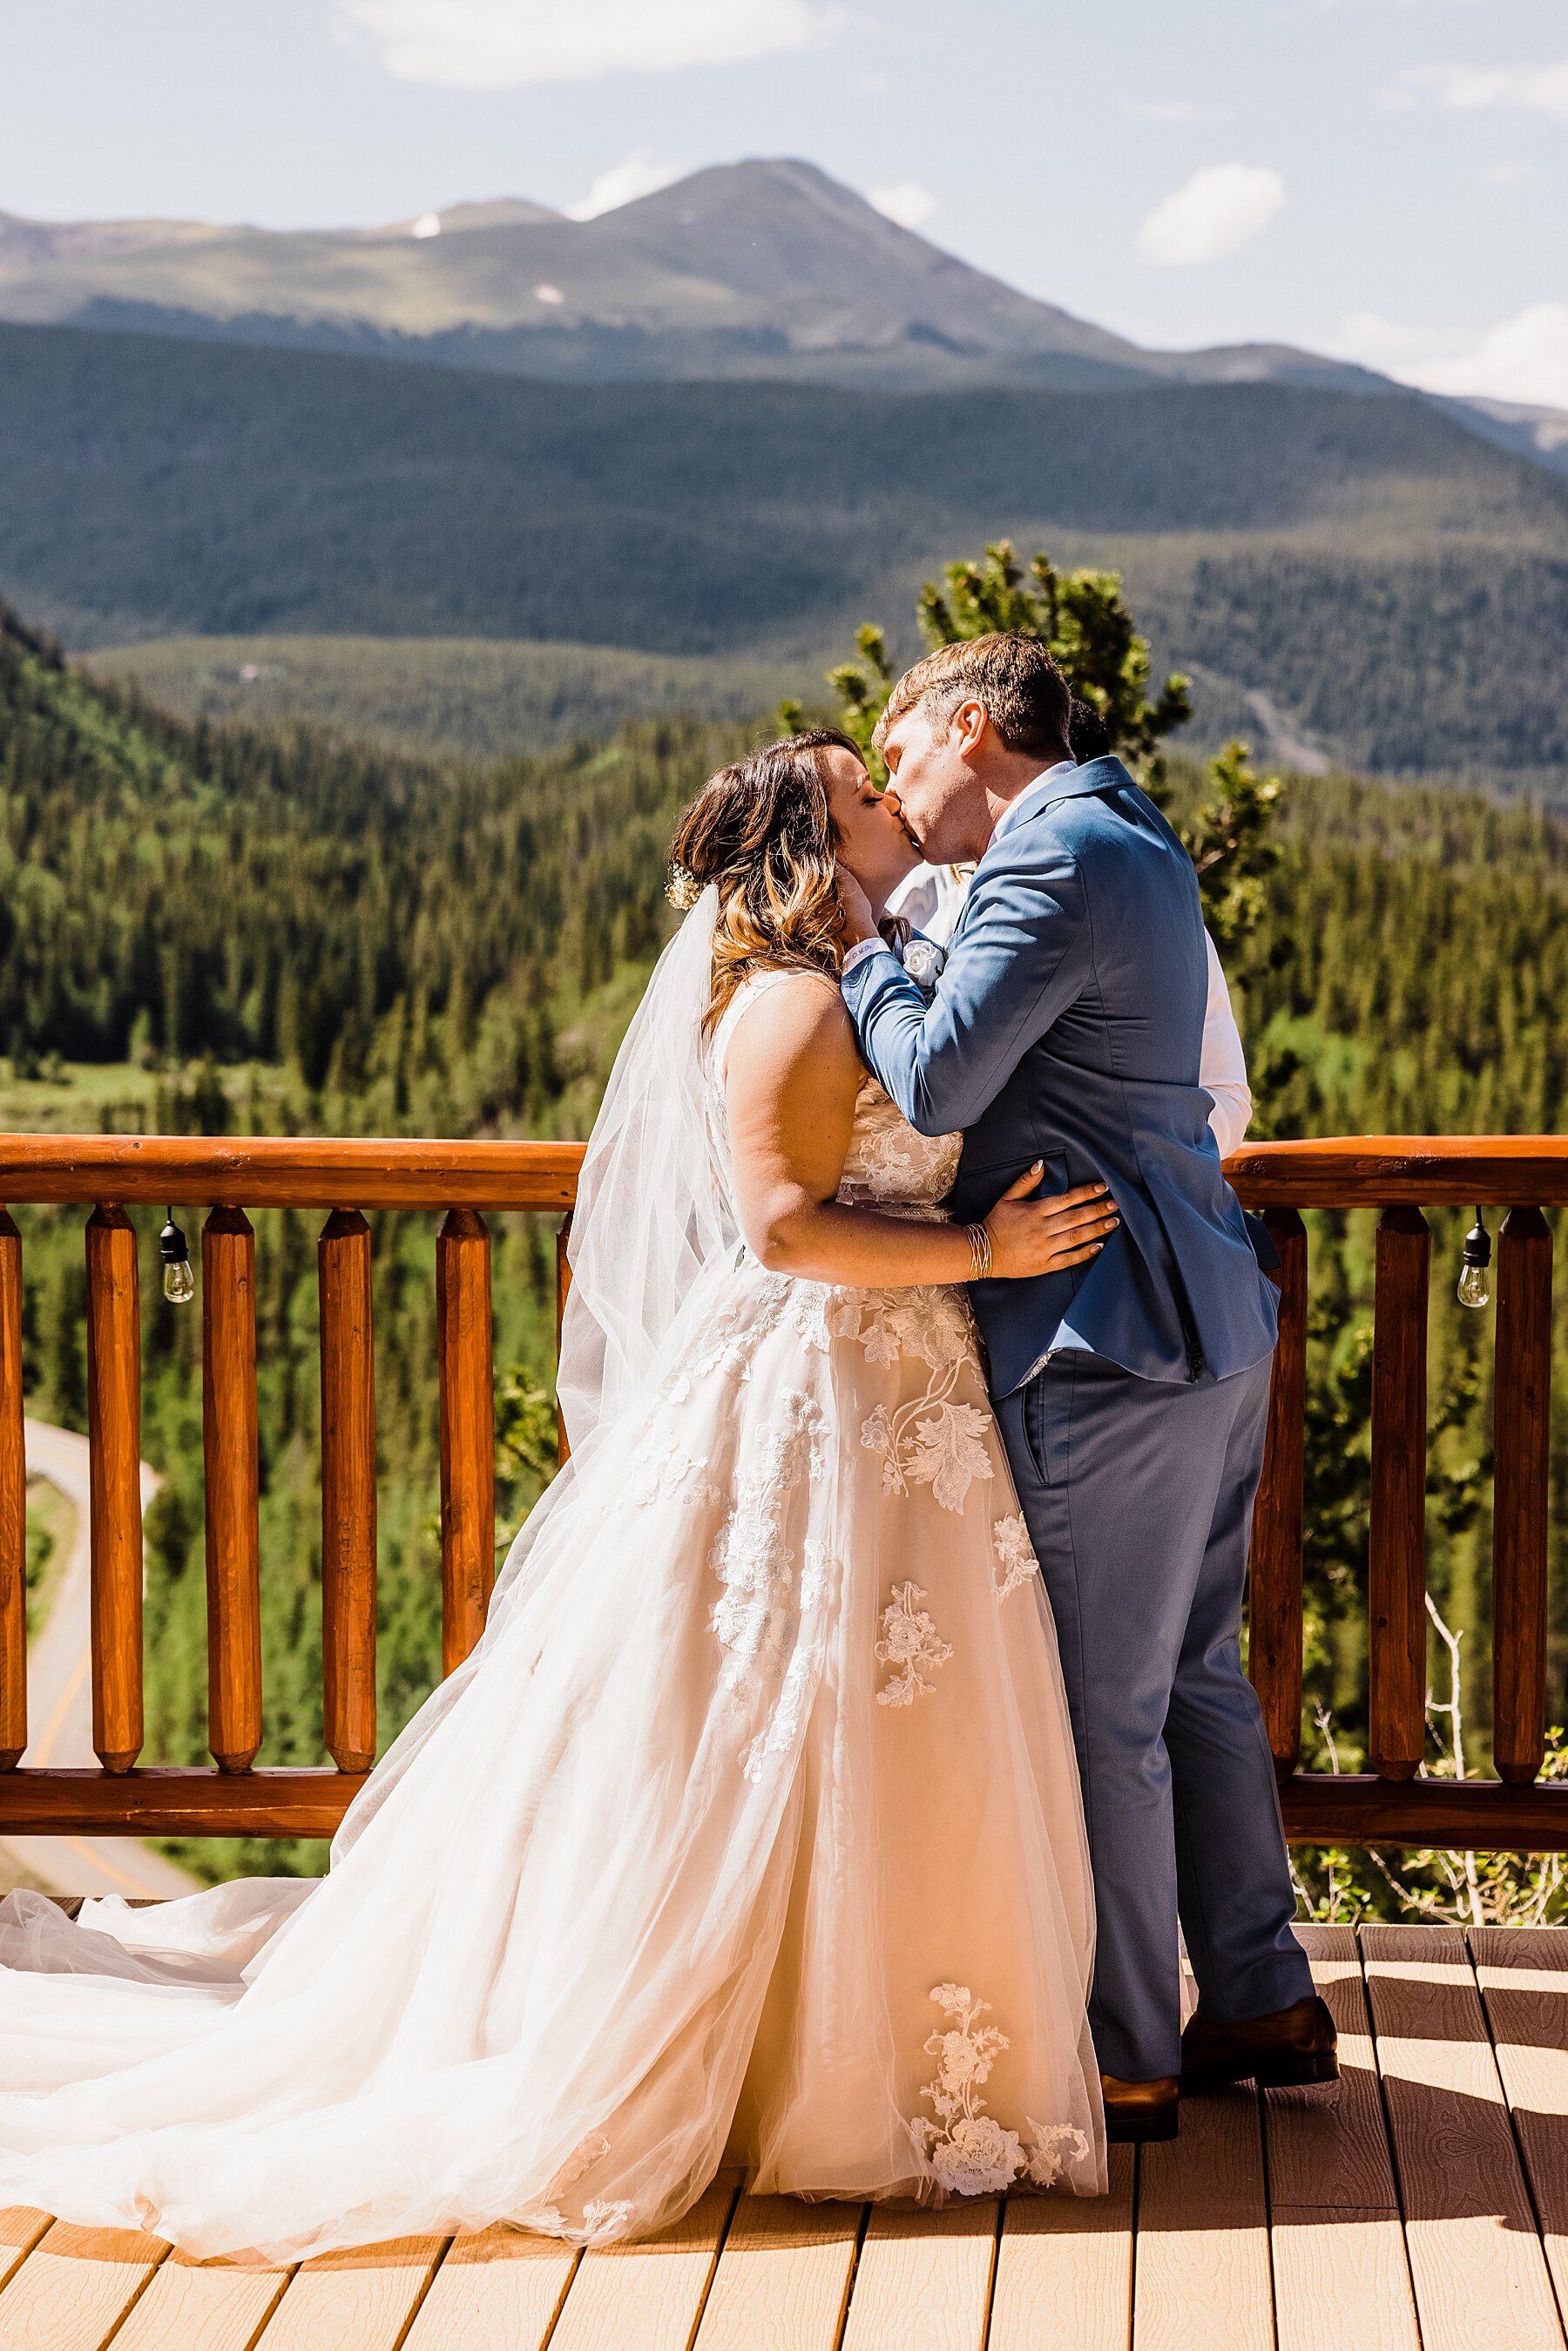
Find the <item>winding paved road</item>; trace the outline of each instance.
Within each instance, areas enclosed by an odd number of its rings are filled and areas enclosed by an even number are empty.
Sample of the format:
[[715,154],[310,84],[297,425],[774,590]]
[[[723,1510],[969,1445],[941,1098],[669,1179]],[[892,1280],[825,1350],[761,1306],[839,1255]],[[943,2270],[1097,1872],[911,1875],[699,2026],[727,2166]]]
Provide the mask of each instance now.
[[[88,1445],[84,1436],[28,1419],[24,1423],[27,1469],[54,1484],[76,1506],[76,1537],[57,1581],[47,1621],[28,1646],[28,1721],[32,1739],[24,1758],[25,1765],[92,1765],[90,1675],[90,1538]],[[5,1853],[51,1892],[168,1897],[192,1892],[199,1882],[135,1838],[62,1835],[0,1839]],[[143,1509],[158,1488],[158,1476],[144,1461],[140,1468]]]

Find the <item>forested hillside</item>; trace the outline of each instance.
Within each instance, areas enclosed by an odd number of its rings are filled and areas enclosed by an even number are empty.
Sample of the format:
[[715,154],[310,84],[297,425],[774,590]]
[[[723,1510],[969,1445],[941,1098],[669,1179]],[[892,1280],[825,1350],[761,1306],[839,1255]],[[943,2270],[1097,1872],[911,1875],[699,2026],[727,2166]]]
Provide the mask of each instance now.
[[488,758],[515,756],[519,746],[550,749],[585,738],[604,741],[627,719],[676,714],[738,723],[774,705],[801,684],[799,663],[750,661],[742,656],[649,654],[605,645],[470,639],[261,635],[251,637],[177,637],[93,651],[91,674],[138,684],[158,706],[188,718],[224,718],[264,726],[296,720],[399,751],[456,753]]
[[61,329],[0,327],[0,590],[82,646],[177,633],[331,633],[574,641],[670,653],[794,656],[808,673],[867,612],[895,625],[951,546],[1012,538],[1120,568],[1161,663],[1196,663],[1238,694],[1265,691],[1331,751],[1384,769],[1533,779],[1568,792],[1568,484],[1483,443],[1421,400],[1270,385],[1173,386],[1080,393],[1002,390],[900,397],[771,383],[563,386],[342,357]]
[[[672,815],[739,732],[666,724],[628,727],[608,745],[484,768],[378,756],[311,735],[190,727],[88,684],[9,617],[0,622],[0,1039],[52,1123],[380,1133],[580,1132],[669,915],[660,893]],[[1568,1101],[1568,824],[1472,795],[1325,778],[1290,781],[1263,915],[1232,972],[1267,1133],[1563,1131]],[[257,1216],[267,1760],[320,1760],[315,1218]],[[1344,1760],[1355,1761],[1365,1726],[1365,1506],[1371,1234],[1366,1217],[1314,1217],[1310,1556],[1311,1697],[1332,1708]],[[376,1219],[378,1389],[380,1417],[382,1736],[390,1736],[431,1681],[439,1646],[431,1227],[426,1218]],[[149,1755],[202,1760],[205,1677],[197,1313],[166,1307],[151,1281],[156,1213],[144,1217],[145,1449],[167,1478],[148,1525]],[[1464,1314],[1452,1301],[1465,1216],[1435,1217],[1431,1389],[1438,1444],[1430,1568],[1437,1599],[1466,1628],[1473,1744],[1485,1749],[1490,1315]],[[522,1218],[498,1220],[495,1288],[504,1435],[502,1509],[514,1524],[546,1458],[552,1267],[548,1231]],[[28,1408],[84,1424],[85,1300],[78,1212],[26,1214]],[[1568,1721],[1568,1416],[1558,1414],[1554,1469],[1552,1716]],[[247,1844],[196,1856],[214,1868],[308,1865],[308,1855]],[[1206,788],[1194,766],[1170,763],[1178,812]],[[1568,1395],[1568,1286],[1559,1282],[1557,1376]]]
[[[89,689],[45,642],[0,610],[0,1039],[30,1101],[23,1123],[201,1132],[581,1133],[670,912],[662,895],[673,811],[738,740],[734,731],[649,725],[607,747],[492,768],[439,767],[337,747],[303,732],[269,737],[180,726],[132,699]],[[271,1211],[256,1214],[266,1761],[320,1761],[318,1392],[315,1242],[320,1218]],[[373,1217],[380,1507],[379,1676],[383,1741],[397,1732],[440,1669],[433,1218]],[[157,1212],[134,1212],[142,1233],[143,1447],[165,1479],[146,1522],[148,1757],[205,1760],[205,1646],[199,1311],[167,1306],[155,1281]],[[493,1218],[503,1531],[514,1528],[554,1452],[546,1389],[553,1330],[554,1239],[545,1219]],[[30,1412],[86,1427],[86,1288],[79,1211],[18,1208],[26,1271],[25,1369]],[[217,1871],[320,1865],[314,1849],[247,1841],[188,1852],[195,1865]]]

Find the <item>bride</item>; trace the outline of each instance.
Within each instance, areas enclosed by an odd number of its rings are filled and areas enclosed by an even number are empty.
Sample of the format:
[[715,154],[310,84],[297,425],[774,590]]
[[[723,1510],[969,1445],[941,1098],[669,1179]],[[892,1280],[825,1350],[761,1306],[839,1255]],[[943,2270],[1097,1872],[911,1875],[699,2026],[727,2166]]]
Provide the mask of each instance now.
[[591,2243],[650,2231],[687,2210],[728,2154],[761,2192],[934,2200],[1033,2185],[1095,2194],[1106,2182],[1099,2084],[1085,2015],[1094,1928],[1086,1848],[1055,1637],[988,1403],[963,1284],[987,1248],[1003,1278],[1083,1261],[1115,1220],[1099,1190],[1030,1201],[1028,1176],[971,1232],[944,1220],[960,1140],[919,1138],[860,1065],[840,998],[839,857],[879,905],[916,855],[846,739],[824,732],[771,747],[713,777],[679,827],[677,883],[689,905],[619,1054],[583,1173],[560,1380],[573,1456],[512,1549],[479,1646],[394,1743],[346,1817],[324,1881],[238,1881],[149,1909],[90,1901],[77,1923],[26,1891],[0,1903],[0,2195],[83,2223],[146,2226],[196,2255],[254,2252],[281,2261],[373,2240],[509,2222]]

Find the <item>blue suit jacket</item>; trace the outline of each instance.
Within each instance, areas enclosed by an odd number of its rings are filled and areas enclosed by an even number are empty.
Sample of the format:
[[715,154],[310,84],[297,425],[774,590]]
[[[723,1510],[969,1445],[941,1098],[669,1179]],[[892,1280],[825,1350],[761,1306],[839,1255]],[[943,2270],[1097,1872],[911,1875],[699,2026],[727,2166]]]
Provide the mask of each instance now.
[[1052,1349],[1080,1345],[1150,1381],[1229,1376],[1261,1361],[1274,1346],[1278,1301],[1260,1267],[1240,1205],[1224,1179],[1199,1072],[1208,975],[1199,887],[1190,859],[1171,828],[1118,760],[1105,757],[1062,778],[1044,803],[1007,828],[982,857],[930,1003],[892,955],[866,957],[843,984],[867,1062],[909,1121],[928,1136],[963,1130],[964,1148],[950,1207],[961,1221],[976,1220],[1037,1157],[1045,1161],[1044,1192],[1106,1180],[1122,1221],[1096,1260],[1054,1275],[973,1284],[971,1295],[989,1352],[992,1394],[1010,1394]]

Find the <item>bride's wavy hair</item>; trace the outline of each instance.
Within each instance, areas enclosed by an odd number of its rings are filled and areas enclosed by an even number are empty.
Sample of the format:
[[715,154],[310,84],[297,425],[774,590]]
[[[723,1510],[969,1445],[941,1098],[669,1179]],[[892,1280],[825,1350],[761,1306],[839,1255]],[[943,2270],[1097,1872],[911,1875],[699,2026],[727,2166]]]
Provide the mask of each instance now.
[[712,947],[712,990],[702,1029],[709,1036],[740,987],[758,970],[784,966],[807,969],[837,978],[844,961],[843,921],[835,872],[839,834],[831,814],[820,755],[828,747],[843,747],[861,760],[859,748],[840,730],[822,726],[778,740],[711,776],[681,818],[672,842],[674,904],[689,904],[711,883],[720,893]]

